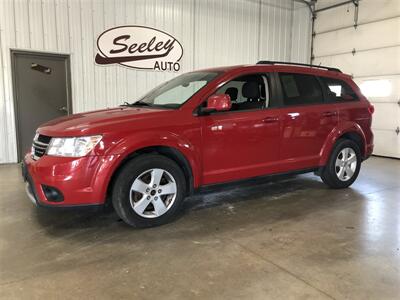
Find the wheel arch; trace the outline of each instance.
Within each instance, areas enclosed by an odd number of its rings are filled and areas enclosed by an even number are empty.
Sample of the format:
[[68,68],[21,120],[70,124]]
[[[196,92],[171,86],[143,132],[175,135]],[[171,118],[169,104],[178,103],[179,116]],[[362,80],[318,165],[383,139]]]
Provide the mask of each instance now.
[[186,179],[188,179],[186,183],[186,193],[191,194],[194,189],[194,176],[192,167],[189,161],[183,153],[174,147],[170,146],[162,145],[156,145],[152,146],[149,146],[137,149],[127,155],[119,162],[117,166],[114,170],[107,184],[106,197],[106,203],[109,203],[111,199],[111,193],[116,179],[118,175],[121,171],[125,164],[129,161],[141,155],[146,154],[158,154],[166,157],[174,161],[181,168],[184,173]]
[[358,145],[363,157],[365,156],[365,140],[362,135],[358,132],[354,131],[350,131],[341,135],[338,139],[346,139],[354,141],[357,145]]
[[355,123],[350,124],[346,124],[341,128],[336,128],[330,133],[325,142],[321,150],[320,159],[320,166],[324,166],[327,162],[330,156],[334,146],[338,140],[343,138],[351,140],[355,142],[359,146],[363,160],[366,155],[366,138],[364,133],[359,125]]

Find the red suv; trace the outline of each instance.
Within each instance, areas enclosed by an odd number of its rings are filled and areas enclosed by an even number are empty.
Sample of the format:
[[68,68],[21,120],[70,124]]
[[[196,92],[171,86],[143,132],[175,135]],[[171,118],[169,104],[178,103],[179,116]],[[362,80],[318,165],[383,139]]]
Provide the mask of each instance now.
[[38,128],[31,151],[24,158],[23,172],[29,197],[38,206],[62,207],[112,204],[119,216],[130,225],[138,227],[154,226],[167,222],[177,214],[185,197],[202,187],[274,174],[288,173],[315,172],[331,188],[344,188],[350,186],[357,178],[362,161],[371,155],[373,147],[373,136],[371,130],[372,106],[349,76],[334,68],[277,62],[262,61],[255,65],[215,68],[183,74],[155,88],[138,101],[115,108],[77,114],[53,120]]

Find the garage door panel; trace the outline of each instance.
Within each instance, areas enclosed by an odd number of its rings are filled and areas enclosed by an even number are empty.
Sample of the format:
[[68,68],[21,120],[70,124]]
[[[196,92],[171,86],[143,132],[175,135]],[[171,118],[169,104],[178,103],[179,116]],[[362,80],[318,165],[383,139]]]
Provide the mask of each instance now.
[[373,119],[372,128],[375,129],[396,130],[397,126],[400,126],[400,110],[397,103],[393,102],[394,103],[374,103],[375,111],[373,115]]
[[[358,23],[365,23],[377,20],[385,19],[400,15],[400,6],[398,0],[380,0],[378,1],[374,0],[360,0],[359,16]],[[351,20],[349,24],[352,24]]]
[[392,47],[390,48],[386,48],[356,53],[355,55],[349,54],[342,54],[333,56],[321,57],[316,57],[313,63],[315,64],[328,65],[340,68],[344,73],[351,74],[355,77],[377,75],[398,74],[400,69],[400,47]]
[[[400,16],[400,6],[398,0],[362,0],[360,4],[358,22],[360,24],[367,23],[373,21],[385,19],[397,16]],[[317,33],[344,27],[347,26],[353,26],[354,22],[354,4],[349,4],[319,13],[316,22],[316,31]],[[327,1],[321,0],[317,2],[317,9],[319,8],[326,7],[333,4],[336,4],[340,1]],[[362,28],[361,24],[358,28]]]
[[[377,23],[373,23],[361,26],[356,30],[353,28],[348,28],[341,30],[316,35],[315,40],[315,52],[314,54],[316,57],[321,56],[347,52],[351,52],[353,48],[359,50],[378,48],[396,45],[400,45],[400,16],[399,18],[391,19]],[[392,28],[398,28],[395,30]]]
[[366,95],[369,100],[374,103],[390,102],[397,103],[400,99],[400,75],[395,76],[379,76],[359,78],[355,77],[354,80],[361,89],[365,83],[379,81],[388,81],[390,88],[391,89],[382,91],[382,95],[373,97],[375,96]]
[[[395,133],[400,124],[400,105],[396,102],[400,101],[400,0],[362,0],[359,5],[359,16],[358,21],[359,25],[356,29],[352,26],[354,22],[354,5],[350,4],[318,13],[315,28],[316,35],[314,46],[314,64],[321,64],[340,68],[345,73],[353,75],[355,81],[362,91],[375,106],[375,112],[373,116],[372,128],[375,138],[375,145],[374,154],[400,158],[400,134]],[[340,1],[322,0],[317,2],[317,8],[325,7]],[[351,50],[355,49],[354,56]]]
[[381,130],[375,129],[374,132],[374,154],[384,156],[400,158],[400,140],[399,135],[397,135],[395,131],[385,130]]

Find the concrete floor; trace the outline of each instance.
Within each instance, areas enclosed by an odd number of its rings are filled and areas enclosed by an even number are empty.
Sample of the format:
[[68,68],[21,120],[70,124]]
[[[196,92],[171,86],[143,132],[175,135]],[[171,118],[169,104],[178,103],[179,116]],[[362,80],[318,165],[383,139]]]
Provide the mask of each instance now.
[[27,199],[17,165],[0,165],[0,299],[45,299],[49,298],[90,299],[233,299],[237,298],[246,299],[400,299],[400,160],[372,158],[363,164],[359,179],[351,188],[343,190],[329,190],[318,178],[310,174],[292,177],[277,181],[191,197],[186,203],[185,212],[176,222],[161,227],[143,230],[134,230],[121,223],[114,213],[72,212],[58,212],[36,209]]

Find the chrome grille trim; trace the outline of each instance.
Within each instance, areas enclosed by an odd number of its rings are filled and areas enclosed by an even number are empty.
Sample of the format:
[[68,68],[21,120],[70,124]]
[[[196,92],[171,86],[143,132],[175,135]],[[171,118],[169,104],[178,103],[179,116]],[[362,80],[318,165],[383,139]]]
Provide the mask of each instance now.
[[35,143],[33,144],[35,148],[35,149],[46,150],[47,148],[47,146],[41,146],[40,144],[40,146]]
[[48,145],[48,144],[42,142],[36,141],[34,139],[33,143],[40,146],[45,147],[49,146]]
[[[36,134],[33,141],[32,148],[32,158],[35,160],[37,160],[45,154],[47,150],[49,144],[51,140],[51,137],[46,136],[38,134]],[[47,140],[47,144],[46,142]]]

